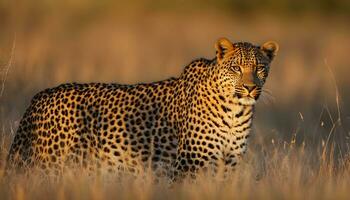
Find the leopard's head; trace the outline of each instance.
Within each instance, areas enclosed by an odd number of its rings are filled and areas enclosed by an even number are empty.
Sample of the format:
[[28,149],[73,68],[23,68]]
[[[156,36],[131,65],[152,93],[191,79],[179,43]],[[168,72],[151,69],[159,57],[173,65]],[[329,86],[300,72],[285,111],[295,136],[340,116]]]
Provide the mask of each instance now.
[[216,49],[216,57],[217,61],[216,67],[222,87],[229,87],[234,96],[238,98],[240,103],[244,105],[253,105],[259,97],[262,91],[263,86],[269,73],[270,65],[278,50],[278,44],[275,42],[267,42],[260,46],[245,42],[231,43],[227,38],[220,38],[215,45]]

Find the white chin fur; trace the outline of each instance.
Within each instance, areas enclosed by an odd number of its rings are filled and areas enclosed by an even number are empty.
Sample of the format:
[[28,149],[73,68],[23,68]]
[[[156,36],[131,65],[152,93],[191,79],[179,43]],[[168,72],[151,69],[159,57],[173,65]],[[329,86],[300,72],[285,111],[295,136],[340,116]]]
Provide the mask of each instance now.
[[252,98],[248,97],[243,97],[239,99],[239,101],[241,104],[250,106],[255,104],[256,102],[256,100]]

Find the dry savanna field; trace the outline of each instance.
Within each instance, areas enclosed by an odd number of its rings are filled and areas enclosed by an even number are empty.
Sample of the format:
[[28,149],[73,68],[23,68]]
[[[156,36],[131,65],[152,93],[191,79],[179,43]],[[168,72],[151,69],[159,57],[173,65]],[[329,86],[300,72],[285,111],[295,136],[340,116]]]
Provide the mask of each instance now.
[[[350,199],[350,98],[349,59],[350,45],[349,6],[346,1],[338,0],[338,8],[332,4],[320,4],[320,10],[297,9],[283,10],[283,4],[272,4],[280,1],[269,1],[271,7],[258,8],[222,0],[216,2],[211,0],[187,2],[177,1],[172,4],[154,0],[122,2],[105,0],[101,1],[9,1],[0,1],[0,185],[0,199],[215,199]],[[211,58],[215,56],[214,42],[220,37],[226,37],[233,41],[247,41],[260,44],[268,40],[278,41],[281,50],[272,65],[265,92],[257,104],[252,136],[243,161],[229,179],[224,181],[201,174],[196,181],[187,180],[170,186],[166,179],[154,184],[154,175],[148,171],[138,177],[123,177],[87,176],[84,171],[68,173],[59,179],[42,178],[39,173],[26,176],[15,174],[5,176],[6,156],[20,119],[34,94],[46,88],[67,82],[113,82],[130,84],[160,80],[179,75],[186,64],[199,57]],[[331,10],[322,10],[324,5]]]

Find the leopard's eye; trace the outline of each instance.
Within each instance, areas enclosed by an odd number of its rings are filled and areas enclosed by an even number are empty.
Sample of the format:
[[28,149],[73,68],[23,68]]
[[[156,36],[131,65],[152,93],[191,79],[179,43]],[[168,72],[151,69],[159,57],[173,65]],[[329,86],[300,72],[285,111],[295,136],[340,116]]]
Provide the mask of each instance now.
[[233,66],[232,65],[232,69],[237,72],[240,72],[241,70],[240,66],[235,66],[237,65]]
[[265,69],[266,68],[262,65],[260,65],[256,67],[256,71],[259,73],[264,71]]

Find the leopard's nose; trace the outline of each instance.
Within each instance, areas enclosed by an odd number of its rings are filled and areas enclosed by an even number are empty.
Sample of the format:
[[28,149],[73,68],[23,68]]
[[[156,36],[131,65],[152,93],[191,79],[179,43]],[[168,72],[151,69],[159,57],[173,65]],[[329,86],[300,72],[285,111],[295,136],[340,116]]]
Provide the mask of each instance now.
[[248,85],[244,84],[243,86],[249,93],[253,91],[256,87],[255,85]]

